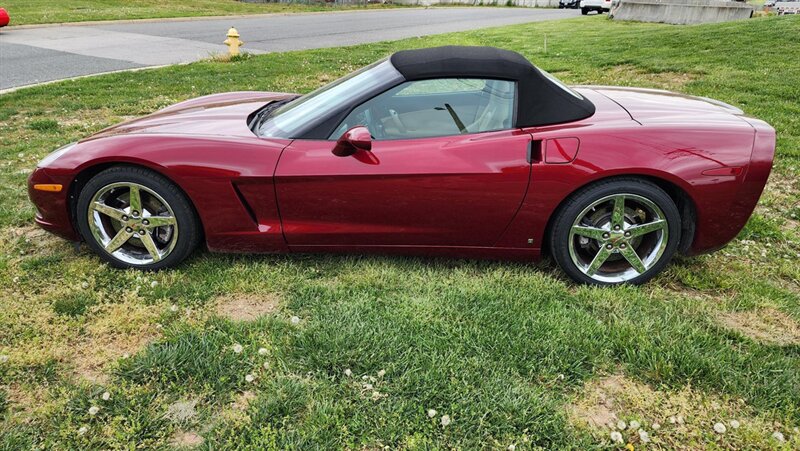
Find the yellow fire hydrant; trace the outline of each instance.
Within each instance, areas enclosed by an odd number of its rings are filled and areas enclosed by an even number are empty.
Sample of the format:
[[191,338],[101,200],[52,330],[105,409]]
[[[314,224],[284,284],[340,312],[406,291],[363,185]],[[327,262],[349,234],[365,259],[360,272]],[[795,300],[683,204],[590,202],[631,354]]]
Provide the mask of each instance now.
[[239,39],[240,36],[236,28],[232,27],[227,31],[227,38],[224,42],[229,48],[229,53],[231,56],[235,56],[239,55],[239,47],[243,46],[244,42]]

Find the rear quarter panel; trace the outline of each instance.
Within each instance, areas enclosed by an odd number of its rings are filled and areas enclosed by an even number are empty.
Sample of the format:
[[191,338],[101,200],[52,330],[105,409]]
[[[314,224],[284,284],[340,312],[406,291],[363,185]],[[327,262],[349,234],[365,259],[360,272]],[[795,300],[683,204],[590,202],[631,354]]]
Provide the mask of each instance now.
[[[575,161],[567,164],[546,164],[540,159],[533,162],[530,188],[519,214],[499,243],[504,246],[521,247],[529,240],[533,240],[532,245],[539,248],[543,247],[550,218],[571,194],[595,181],[617,176],[636,175],[665,181],[683,190],[691,200],[696,213],[696,231],[688,253],[694,254],[719,248],[736,236],[751,214],[766,179],[760,176],[751,188],[744,184],[754,143],[754,127],[737,116],[727,114],[710,114],[702,118],[675,117],[643,125],[629,118],[610,120],[591,118],[572,124],[529,129],[536,140],[574,136],[581,141]],[[734,176],[706,176],[703,171],[727,166],[743,167],[746,171]]]

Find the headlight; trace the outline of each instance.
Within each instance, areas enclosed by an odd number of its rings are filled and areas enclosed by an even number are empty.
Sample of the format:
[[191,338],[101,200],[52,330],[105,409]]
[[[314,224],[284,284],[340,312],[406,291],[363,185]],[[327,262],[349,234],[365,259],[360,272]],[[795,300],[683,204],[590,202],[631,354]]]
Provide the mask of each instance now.
[[45,157],[38,163],[37,167],[47,167],[61,156],[72,148],[77,143],[75,142],[66,145],[54,151]]

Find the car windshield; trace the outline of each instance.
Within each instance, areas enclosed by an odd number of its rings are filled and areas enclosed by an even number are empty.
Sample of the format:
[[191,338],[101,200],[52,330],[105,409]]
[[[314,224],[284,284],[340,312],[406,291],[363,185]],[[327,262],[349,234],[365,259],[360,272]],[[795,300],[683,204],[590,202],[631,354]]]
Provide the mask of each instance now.
[[274,111],[261,125],[258,130],[259,137],[295,138],[304,127],[326,116],[342,104],[347,99],[357,97],[392,79],[403,79],[400,74],[386,58],[363,68],[284,105]]

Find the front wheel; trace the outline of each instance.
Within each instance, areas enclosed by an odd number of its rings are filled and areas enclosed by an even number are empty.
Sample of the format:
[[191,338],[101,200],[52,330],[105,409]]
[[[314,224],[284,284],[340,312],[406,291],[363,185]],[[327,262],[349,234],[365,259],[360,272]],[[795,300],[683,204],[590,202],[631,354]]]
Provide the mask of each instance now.
[[581,14],[584,15],[588,15],[589,10],[586,8],[581,8]]
[[187,257],[194,250],[200,239],[200,227],[193,208],[186,196],[170,181],[156,173],[137,167],[120,166],[104,170],[88,181],[79,194],[76,215],[79,229],[85,241],[99,256],[115,267],[155,270],[176,265]]
[[573,279],[579,282],[598,285],[641,284],[652,278],[665,267],[676,251],[680,238],[680,214],[673,200],[658,186],[648,181],[632,178],[623,178],[596,183],[575,193],[556,214],[550,236],[550,247],[554,258],[560,267]]

